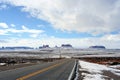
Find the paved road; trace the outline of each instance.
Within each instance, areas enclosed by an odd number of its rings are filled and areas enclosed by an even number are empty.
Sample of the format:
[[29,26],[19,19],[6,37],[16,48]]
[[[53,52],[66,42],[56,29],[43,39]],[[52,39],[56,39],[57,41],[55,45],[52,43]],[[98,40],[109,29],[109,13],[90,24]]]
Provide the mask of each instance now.
[[46,63],[44,63],[40,64],[27,67],[17,69],[11,70],[0,72],[0,80],[67,80],[70,74],[75,63],[75,60],[68,59],[64,59],[64,60],[57,61]]

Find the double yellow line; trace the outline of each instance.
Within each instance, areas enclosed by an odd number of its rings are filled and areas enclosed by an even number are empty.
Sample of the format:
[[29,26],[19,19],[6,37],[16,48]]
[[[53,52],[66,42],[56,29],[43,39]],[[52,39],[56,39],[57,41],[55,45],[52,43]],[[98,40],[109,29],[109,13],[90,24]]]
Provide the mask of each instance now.
[[64,63],[64,62],[60,63],[59,63],[48,67],[37,71],[29,74],[16,79],[17,80],[24,80],[36,75],[46,71],[58,66]]

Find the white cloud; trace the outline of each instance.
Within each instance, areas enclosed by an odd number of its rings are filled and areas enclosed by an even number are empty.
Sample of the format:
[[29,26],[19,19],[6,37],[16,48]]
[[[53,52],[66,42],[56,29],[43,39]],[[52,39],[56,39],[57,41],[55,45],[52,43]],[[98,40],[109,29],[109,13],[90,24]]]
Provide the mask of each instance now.
[[33,38],[36,38],[40,35],[38,34],[31,34],[30,36]]
[[7,5],[3,4],[1,5],[0,6],[0,10],[8,8]]
[[9,25],[12,27],[13,27],[17,26],[14,24]]
[[[47,0],[5,0],[1,0],[2,2],[13,5],[14,6],[22,6],[21,9],[21,10],[25,12],[29,12],[31,16],[36,17],[36,18],[45,20],[53,25],[54,28],[63,30],[64,31],[72,31],[83,32],[92,34],[96,35],[97,34],[102,34],[111,32],[116,31],[120,31],[120,7],[120,0],[77,0],[51,0],[53,1]],[[105,35],[102,37],[94,38],[96,37],[80,38],[67,39],[65,38],[57,38],[53,37],[51,38],[47,36],[45,38],[41,39],[15,39],[11,40],[10,38],[10,42],[6,44],[7,43],[1,43],[2,46],[7,45],[5,46],[14,45],[22,45],[35,46],[39,46],[43,44],[48,44],[51,46],[60,45],[65,43],[67,44],[71,44],[76,47],[88,47],[92,45],[103,45],[107,47],[108,48],[120,48],[120,33],[118,34],[109,34]],[[7,28],[9,27],[2,24],[1,28],[6,28],[1,30],[0,31],[0,35],[12,33],[30,33],[30,36],[35,38],[40,34],[44,32],[43,30],[30,29],[27,27],[23,25],[20,30],[14,28]]]
[[6,28],[4,29],[0,29],[0,35],[7,35],[13,33],[19,33],[20,34],[25,33],[29,33],[29,36],[33,37],[34,38],[35,38],[40,35],[40,34],[44,32],[43,30],[31,29],[30,29],[23,25],[22,27],[21,25],[22,29],[8,28],[8,24],[7,27],[5,24],[1,24],[2,28]]
[[46,27],[44,25],[41,24],[39,25],[36,26],[40,28]]
[[23,25],[22,28],[24,30],[28,30],[28,28],[27,27]]
[[8,28],[8,25],[5,23],[1,22],[0,25],[1,28]]
[[87,48],[90,46],[95,45],[102,45],[106,47],[107,48],[112,48],[117,49],[115,48],[120,49],[120,41],[119,43],[120,39],[120,34],[115,34],[117,35],[106,35],[102,37],[96,38],[92,37],[84,38],[76,38],[78,39],[74,38],[70,39],[64,38],[48,37],[44,38],[40,38],[30,39],[32,38],[26,39],[28,38],[24,39],[9,39],[9,43],[1,43],[1,46],[22,46],[20,45],[24,46],[28,46],[37,47],[44,45],[42,44],[47,44],[51,46],[52,47],[56,46],[54,45],[61,46],[61,44],[70,44],[74,46],[72,47]]
[[8,31],[2,30],[0,30],[0,35],[8,35],[7,32]]
[[98,34],[107,33],[115,31],[119,31],[120,29],[119,24],[120,26],[119,18],[120,20],[120,0],[84,0],[51,0],[53,1],[47,0],[34,0],[34,2],[31,0],[3,0],[3,2],[6,2],[11,4],[15,6],[23,6],[22,9],[22,11],[28,12],[32,15],[31,16],[48,21],[49,22],[55,27],[53,28],[69,31],[86,32],[92,34]]
[[0,39],[0,43],[8,43],[8,41],[6,40]]
[[120,39],[120,34],[116,34],[118,35],[105,35],[102,39],[110,41],[118,41],[119,43]]
[[28,28],[24,26],[25,27],[22,26],[24,29],[19,30],[15,29],[10,28],[12,29],[6,29],[7,32],[14,33],[20,33],[18,34],[23,33],[29,33],[29,36],[33,37],[34,38],[35,38],[40,35],[40,34],[44,32],[43,30],[30,29],[28,29]]

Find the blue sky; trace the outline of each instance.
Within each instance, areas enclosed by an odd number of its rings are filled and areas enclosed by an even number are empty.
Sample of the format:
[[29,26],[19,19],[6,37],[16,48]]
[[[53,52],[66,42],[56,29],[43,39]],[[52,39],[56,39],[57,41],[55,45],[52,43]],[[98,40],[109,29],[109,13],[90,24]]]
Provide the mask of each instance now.
[[38,47],[44,44],[47,44],[53,47],[56,45],[60,46],[62,44],[71,44],[75,47],[86,48],[92,45],[103,45],[107,47],[108,48],[120,48],[120,26],[119,28],[120,23],[119,18],[120,20],[120,0],[109,0],[109,2],[106,0],[90,0],[92,1],[86,0],[71,0],[67,1],[61,0],[54,0],[51,2],[48,0],[34,0],[34,4],[31,0],[0,0],[0,46],[25,46]]

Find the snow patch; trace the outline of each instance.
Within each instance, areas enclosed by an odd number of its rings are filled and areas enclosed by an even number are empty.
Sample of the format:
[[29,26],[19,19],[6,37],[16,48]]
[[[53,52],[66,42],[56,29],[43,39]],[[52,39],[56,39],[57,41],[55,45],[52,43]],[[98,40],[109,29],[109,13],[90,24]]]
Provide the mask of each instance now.
[[86,75],[83,80],[105,80],[102,75],[98,74],[93,74],[95,75],[91,74],[88,74],[84,73],[81,75]]
[[[79,64],[79,65],[82,67],[78,70],[83,71],[82,76],[84,76],[84,79],[82,80],[106,80],[104,78],[108,76],[102,75],[103,71],[102,73],[103,70],[112,72],[114,74],[118,76],[120,76],[120,70],[116,69],[114,69],[110,67],[103,65],[92,63],[84,61],[81,61],[80,59]],[[111,80],[112,80],[112,79],[111,78]]]
[[112,68],[120,68],[120,64],[118,65],[109,66]]

